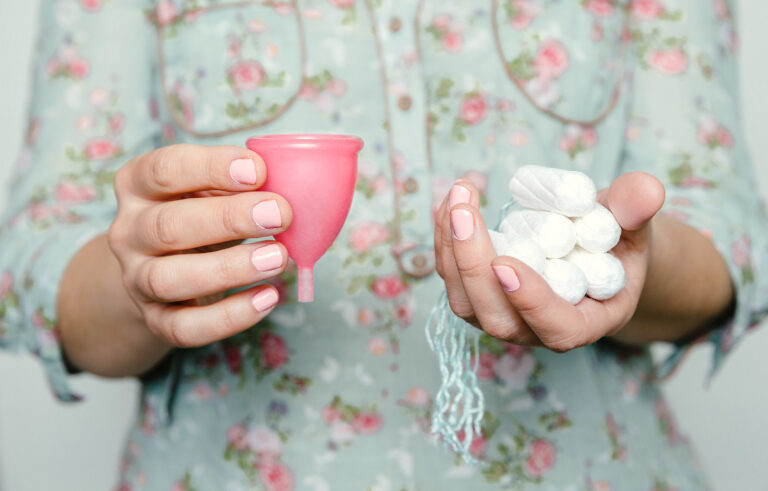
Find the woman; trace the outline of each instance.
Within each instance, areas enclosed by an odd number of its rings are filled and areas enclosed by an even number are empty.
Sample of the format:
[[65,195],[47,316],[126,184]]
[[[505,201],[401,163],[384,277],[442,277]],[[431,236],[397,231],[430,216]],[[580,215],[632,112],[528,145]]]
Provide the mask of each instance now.
[[[559,2],[359,1],[346,0],[277,2],[61,0],[44,4],[30,130],[2,235],[2,344],[40,355],[58,398],[76,400],[67,383],[68,370],[142,378],[141,414],[127,445],[120,478],[122,489],[495,489],[499,488],[698,489],[707,485],[660,394],[645,344],[658,340],[677,342],[676,352],[659,370],[667,374],[694,341],[711,342],[716,347],[713,368],[763,312],[765,226],[738,123],[732,10],[725,1],[661,0]],[[628,287],[601,311],[563,304],[534,273],[512,258],[494,258],[483,226],[507,200],[506,182],[517,167],[530,163],[584,170],[605,190],[601,196],[625,230],[617,250],[628,272]],[[364,138],[355,198],[345,229],[316,269],[318,289],[314,304],[295,302],[295,276],[283,247],[273,242],[241,243],[242,239],[271,236],[290,226],[292,211],[282,196],[258,191],[266,172],[260,157],[241,146],[254,133],[354,133]],[[426,315],[444,287],[456,313],[486,331],[476,355],[487,407],[482,434],[466,435],[482,465],[472,468],[431,441],[428,424],[440,376],[422,333]],[[225,291],[271,280],[224,297]]]

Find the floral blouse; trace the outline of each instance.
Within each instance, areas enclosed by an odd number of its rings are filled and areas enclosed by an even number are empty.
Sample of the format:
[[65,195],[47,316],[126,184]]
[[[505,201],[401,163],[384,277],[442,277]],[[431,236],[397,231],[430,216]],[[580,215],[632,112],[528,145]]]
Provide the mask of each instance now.
[[[111,185],[115,171],[130,158],[171,143],[238,144],[256,134],[306,132],[353,133],[365,139],[352,209],[342,233],[316,269],[316,302],[302,305],[295,300],[295,269],[276,280],[283,303],[266,321],[237,336],[203,348],[176,351],[144,378],[140,416],[128,438],[118,484],[119,490],[492,490],[499,489],[638,490],[703,489],[708,485],[654,380],[669,373],[695,341],[714,345],[713,371],[767,309],[766,224],[739,124],[733,3],[726,0],[252,0],[50,0],[43,2],[29,128],[0,237],[0,346],[38,355],[59,399],[75,401],[55,330],[57,289],[65,265],[83,244],[106,231],[117,209]],[[485,216],[492,224],[507,196],[506,182],[518,166],[533,163],[583,170],[602,188],[620,173],[639,169],[656,175],[668,187],[664,212],[697,228],[714,243],[729,265],[737,297],[734,314],[699,339],[680,344],[666,362],[654,368],[647,350],[623,349],[604,341],[563,354],[511,345],[483,334],[476,353],[487,408],[481,434],[465,435],[481,465],[471,467],[431,439],[428,422],[441,377],[424,335],[425,319],[443,287],[433,268],[432,211],[458,176],[470,179],[482,190]]]

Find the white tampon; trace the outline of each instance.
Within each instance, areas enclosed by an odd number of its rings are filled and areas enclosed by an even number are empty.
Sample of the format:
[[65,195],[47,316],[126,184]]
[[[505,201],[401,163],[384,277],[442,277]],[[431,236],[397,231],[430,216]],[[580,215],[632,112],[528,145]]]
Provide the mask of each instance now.
[[597,253],[602,252],[606,252],[613,248],[619,241],[621,233],[621,229],[618,223],[610,211],[600,204],[595,204],[594,208],[584,216],[573,219],[576,236],[576,241],[579,246],[588,251]]
[[499,230],[510,239],[516,236],[531,239],[539,245],[548,258],[559,258],[565,256],[573,249],[576,240],[574,227],[572,222],[564,216],[549,212],[533,210],[520,210],[510,213],[500,224]]
[[571,263],[561,259],[547,259],[542,274],[545,280],[556,294],[567,301],[572,304],[576,304],[583,298],[587,291],[587,280],[584,274],[580,268]]
[[583,216],[591,210],[596,201],[596,189],[594,183],[586,174],[579,172],[533,165],[528,165],[519,168],[510,181],[509,188],[515,201],[526,208],[555,212],[570,217]]
[[568,262],[575,265],[583,271],[587,281],[587,295],[596,300],[605,300],[614,296],[624,287],[626,279],[624,268],[620,260],[609,253],[593,253],[577,247],[564,259]]
[[519,260],[541,275],[546,260],[545,253],[537,243],[530,239],[516,236],[507,236],[494,232],[504,238],[504,242],[501,242],[501,249],[496,249],[496,253],[501,256],[509,256]]

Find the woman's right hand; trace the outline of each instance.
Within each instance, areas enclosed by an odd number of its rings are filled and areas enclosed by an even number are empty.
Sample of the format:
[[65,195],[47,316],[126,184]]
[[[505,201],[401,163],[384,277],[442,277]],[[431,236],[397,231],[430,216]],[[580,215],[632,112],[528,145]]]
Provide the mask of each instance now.
[[223,298],[226,290],[253,284],[280,274],[287,265],[287,253],[282,245],[274,241],[240,244],[243,239],[270,236],[285,230],[291,224],[292,212],[286,200],[275,193],[255,191],[265,182],[266,168],[261,158],[253,151],[231,146],[211,147],[183,144],[162,148],[131,160],[118,171],[114,182],[119,211],[108,232],[109,246],[119,262],[125,289],[137,307],[148,330],[170,346],[193,347],[205,345],[231,336],[247,329],[265,317],[278,303],[278,291],[271,285],[260,285]]

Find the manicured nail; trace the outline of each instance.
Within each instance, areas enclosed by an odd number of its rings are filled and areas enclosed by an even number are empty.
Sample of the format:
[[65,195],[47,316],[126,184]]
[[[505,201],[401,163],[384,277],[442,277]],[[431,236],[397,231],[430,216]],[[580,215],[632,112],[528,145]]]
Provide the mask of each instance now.
[[468,239],[473,235],[474,223],[473,216],[469,211],[462,209],[458,209],[451,211],[451,224],[454,237],[459,240],[464,240]]
[[260,271],[265,272],[274,270],[280,267],[283,262],[283,257],[280,246],[276,244],[271,244],[254,250],[251,256],[251,260],[254,266]]
[[265,229],[279,228],[282,224],[281,214],[276,200],[270,200],[266,201],[263,201],[254,206],[252,213],[253,219],[256,223],[256,224]]
[[510,292],[516,291],[520,286],[519,278],[513,268],[508,266],[499,265],[491,267],[505,291]]
[[256,171],[254,163],[251,159],[238,159],[231,162],[229,169],[230,176],[235,181],[241,184],[255,184],[257,179]]
[[279,299],[278,293],[272,288],[268,288],[255,294],[252,299],[252,303],[255,309],[260,312],[263,312],[271,308],[276,305]]
[[471,194],[469,190],[465,187],[458,184],[454,184],[450,192],[449,197],[449,210],[453,208],[457,204],[469,204],[471,199]]

